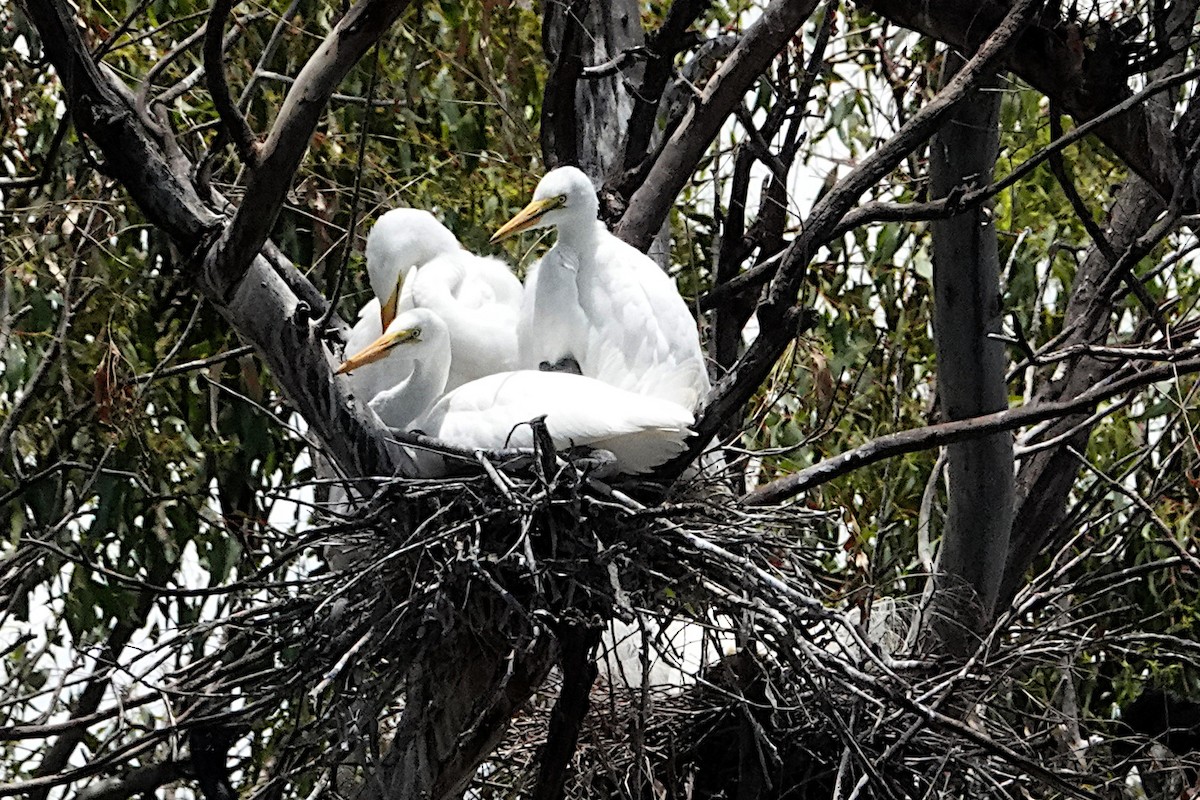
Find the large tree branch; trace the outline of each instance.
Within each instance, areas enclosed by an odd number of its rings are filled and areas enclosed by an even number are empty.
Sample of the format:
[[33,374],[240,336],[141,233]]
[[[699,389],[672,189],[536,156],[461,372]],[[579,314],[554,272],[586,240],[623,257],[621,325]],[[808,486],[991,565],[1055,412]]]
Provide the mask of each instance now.
[[251,176],[242,203],[231,224],[227,227],[206,261],[209,282],[225,297],[232,292],[262,248],[273,226],[313,134],[332,95],[344,77],[408,5],[411,0],[360,0],[342,18],[308,61],[289,90],[278,116],[259,152],[258,164]]
[[[254,251],[245,278],[228,297],[232,284],[207,281],[204,274],[194,275],[200,288],[229,322],[262,355],[280,386],[342,467],[352,476],[392,474],[404,456],[389,445],[387,435],[375,416],[354,400],[332,373],[337,360],[313,333],[309,319],[312,306],[302,302],[271,265]],[[219,217],[205,206],[193,186],[171,168],[162,146],[136,112],[132,94],[112,73],[93,64],[66,4],[60,0],[27,0],[24,11],[39,31],[45,55],[59,74],[79,132],[90,137],[105,156],[106,171],[121,182],[148,219],[162,229],[183,253],[196,253],[204,241],[219,229]],[[288,275],[293,283],[304,279],[297,273]],[[310,287],[313,298],[320,294]]]
[[695,458],[725,421],[737,414],[761,384],[794,335],[793,304],[809,264],[818,249],[862,195],[896,167],[909,153],[932,135],[959,101],[968,95],[983,77],[992,73],[1007,48],[1033,16],[1042,0],[1020,0],[1002,23],[956,76],[888,140],[868,155],[815,204],[798,235],[784,252],[778,272],[757,311],[761,333],[729,374],[717,385],[705,410],[693,428],[697,433],[686,452],[661,469],[664,474],[675,474]]
[[[1092,31],[1048,11],[1027,28],[1001,64],[1058,103],[1080,123],[1097,116],[1132,95],[1127,81],[1132,71],[1128,56],[1121,51],[1120,38],[1101,20]],[[936,0],[915,3],[909,0],[859,0],[860,5],[899,25],[968,51],[973,49],[1010,9],[1006,0]],[[1137,107],[1098,128],[1096,135],[1157,190],[1162,197],[1169,198],[1180,175],[1180,152],[1170,131],[1154,121],[1145,107]]]
[[1123,378],[1100,384],[1070,400],[1032,403],[981,416],[885,435],[812,466],[766,484],[744,495],[740,502],[753,506],[777,503],[863,467],[889,458],[953,443],[967,441],[1045,421],[1065,418],[1088,411],[1101,402],[1158,382],[1200,372],[1200,358],[1192,358],[1181,361],[1163,363],[1136,372]]
[[691,176],[695,167],[719,131],[722,124],[777,54],[787,43],[816,7],[818,0],[775,0],[749,29],[734,50],[706,85],[702,94],[690,108],[631,197],[624,215],[615,230],[616,235],[641,250],[645,250],[661,227],[677,196]]

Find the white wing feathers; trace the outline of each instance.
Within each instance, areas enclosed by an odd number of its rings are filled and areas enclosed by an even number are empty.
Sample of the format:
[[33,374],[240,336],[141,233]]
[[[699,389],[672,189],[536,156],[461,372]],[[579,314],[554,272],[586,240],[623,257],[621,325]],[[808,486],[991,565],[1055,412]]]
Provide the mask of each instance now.
[[557,448],[585,445],[610,450],[616,457],[620,470],[631,473],[646,472],[681,452],[693,420],[691,413],[675,404],[632,394],[583,376],[551,372],[522,371],[486,376],[446,395],[415,423],[415,427],[434,437],[459,446],[487,449],[532,446],[532,431],[527,422],[544,414],[548,432]]
[[615,237],[604,236],[596,260],[606,266],[582,276],[579,294],[584,311],[591,325],[586,351],[581,361],[586,374],[637,393],[672,401],[690,409],[696,407],[706,396],[710,386],[693,318],[670,277],[642,254]]

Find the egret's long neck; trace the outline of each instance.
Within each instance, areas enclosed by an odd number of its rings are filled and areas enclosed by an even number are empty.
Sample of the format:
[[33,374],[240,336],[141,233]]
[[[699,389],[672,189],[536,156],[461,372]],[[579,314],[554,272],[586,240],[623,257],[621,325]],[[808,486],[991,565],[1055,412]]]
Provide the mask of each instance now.
[[385,423],[395,428],[407,428],[439,399],[445,391],[449,373],[450,362],[449,343],[447,339],[444,348],[439,347],[437,353],[431,353],[429,357],[414,361],[414,370],[409,378],[392,388],[379,393],[369,404]]
[[602,223],[593,217],[585,215],[580,216],[564,221],[557,226],[558,234],[557,242],[558,246],[581,255],[594,252],[597,239],[603,229]]

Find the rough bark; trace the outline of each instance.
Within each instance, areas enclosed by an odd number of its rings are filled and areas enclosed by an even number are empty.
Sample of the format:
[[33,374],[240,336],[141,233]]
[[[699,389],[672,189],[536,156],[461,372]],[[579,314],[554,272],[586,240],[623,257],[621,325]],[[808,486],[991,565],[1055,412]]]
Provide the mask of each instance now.
[[[979,206],[932,225],[933,282],[935,302],[934,329],[940,409],[945,420],[954,422],[1007,408],[1006,359],[1002,343],[989,335],[1001,333],[1000,267],[997,235],[988,206]],[[991,614],[1008,550],[1013,504],[1013,446],[1011,434],[1004,432],[948,446],[949,495],[947,517],[935,568],[936,601],[927,622],[934,637],[953,652],[962,653],[973,634],[980,632]],[[931,192],[938,197],[991,182],[999,149],[1000,82],[993,76],[981,82],[979,88],[961,103],[933,140],[930,152]],[[962,67],[963,59],[948,52],[943,70],[943,85]]]
[[[1080,427],[1088,414],[1064,416],[1049,426],[1041,438],[1050,439],[1078,429],[1059,446],[1038,452],[1023,462],[1016,483],[1016,512],[1000,598],[1011,597],[1022,582],[1025,571],[1055,534],[1081,466],[1071,451],[1084,452],[1093,426]],[[1113,308],[1111,278],[1112,266],[1098,248],[1093,247],[1076,273],[1068,301],[1063,328],[1069,332],[1062,345],[1105,342],[1111,330]],[[1123,252],[1148,231],[1164,207],[1156,191],[1140,177],[1130,176],[1117,194],[1106,230],[1106,237],[1113,250]],[[1083,356],[1069,363],[1059,379],[1044,382],[1037,394],[1037,401],[1052,402],[1076,395],[1098,384],[1121,366],[1120,362]]]
[[811,260],[864,192],[885,176],[925,140],[936,132],[954,107],[984,77],[995,72],[997,63],[1039,7],[1039,0],[1020,0],[979,50],[948,85],[911,117],[894,136],[867,155],[814,205],[800,232],[782,254],[779,266],[767,292],[756,311],[760,325],[760,334],[728,375],[717,384],[704,411],[692,429],[698,434],[689,444],[689,450],[659,470],[662,475],[676,475],[689,464],[727,419],[737,414],[762,383],[793,338],[800,312],[793,306]]
[[439,800],[460,797],[484,760],[499,743],[511,718],[544,680],[552,664],[554,649],[545,635],[527,643],[525,651],[514,651],[496,621],[504,616],[503,609],[478,596],[455,614],[454,629],[444,630],[440,621],[432,620],[416,647],[422,648],[406,678],[405,709],[390,750],[373,770],[369,768],[357,800],[383,800],[393,798],[421,798]]
[[[1160,191],[1148,179],[1132,174],[1117,193],[1106,227],[1076,272],[1064,318],[1064,346],[1106,343],[1110,335],[1114,310],[1112,290],[1117,279],[1133,285],[1139,280],[1132,270],[1148,243],[1142,242],[1166,207]],[[1056,539],[1080,465],[1072,451],[1085,452],[1094,424],[1085,424],[1086,416],[1073,415],[1054,422],[1045,432],[1042,439],[1049,439],[1075,431],[1056,447],[1038,452],[1023,462],[1016,480],[1017,503],[1008,559],[1001,589],[1001,600],[1008,600],[1018,589],[1029,566],[1048,544]],[[1148,77],[1155,81],[1180,73],[1186,65],[1189,39],[1194,36],[1194,23],[1200,4],[1197,0],[1187,0],[1174,4],[1163,22],[1159,47],[1170,47],[1175,53]],[[1063,375],[1041,384],[1035,397],[1040,401],[1054,402],[1092,388],[1113,375],[1121,363],[1083,356],[1068,363]],[[1169,103],[1148,102],[1142,110],[1152,128],[1159,131],[1173,130],[1175,140],[1190,147],[1195,140],[1196,120],[1200,118],[1200,99],[1193,95],[1180,119],[1172,127],[1173,111]],[[1187,172],[1181,162],[1180,172],[1169,177],[1176,185]],[[1176,196],[1195,181],[1192,175],[1184,185],[1174,187]]]
[[[579,0],[569,3],[547,2],[544,9],[543,43],[552,65],[546,89],[542,123],[543,157],[548,167],[570,164],[578,166],[599,186],[612,171],[621,167],[627,124],[634,107],[633,88],[640,83],[643,66],[640,60],[630,55],[645,46],[645,35],[641,26],[639,4],[634,0],[615,0],[608,2]],[[614,68],[585,74],[584,68],[612,64]]]
[[[212,253],[207,256],[208,269],[195,269],[208,243],[231,228],[201,200],[175,152],[173,165],[166,144],[148,129],[135,110],[133,94],[112,72],[92,62],[67,4],[54,0],[27,1],[23,8],[40,33],[44,53],[61,78],[78,131],[90,138],[104,155],[106,171],[121,182],[147,218],[167,234],[186,259],[198,287],[241,336],[253,345],[271,368],[273,377],[342,467],[350,476],[391,475],[405,458],[392,447],[377,419],[349,394],[332,373],[338,359],[313,332],[307,308],[280,274],[284,272],[292,282],[303,279],[287,262],[279,272],[262,256],[251,252],[249,265],[234,269]],[[277,137],[294,143],[299,134],[295,131]],[[250,218],[248,212],[237,214],[240,219]],[[229,280],[240,269],[241,279]]]
[[670,137],[639,187],[630,198],[627,209],[615,231],[617,236],[644,251],[658,232],[675,200],[728,116],[778,53],[815,9],[818,0],[775,0],[749,28],[734,50],[710,80]]

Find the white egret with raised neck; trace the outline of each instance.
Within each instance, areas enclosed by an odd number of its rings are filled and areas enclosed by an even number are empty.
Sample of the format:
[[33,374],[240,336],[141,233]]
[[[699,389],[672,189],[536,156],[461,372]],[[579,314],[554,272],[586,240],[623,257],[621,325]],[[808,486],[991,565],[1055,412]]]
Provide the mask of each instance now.
[[573,357],[584,375],[645,396],[665,399],[693,410],[703,402],[710,388],[697,327],[672,278],[644,254],[612,235],[597,218],[599,205],[595,189],[582,170],[564,166],[547,173],[537,185],[532,202],[492,236],[494,243],[526,230],[549,227],[557,228],[557,242],[528,273],[518,332],[519,364],[532,370]]

